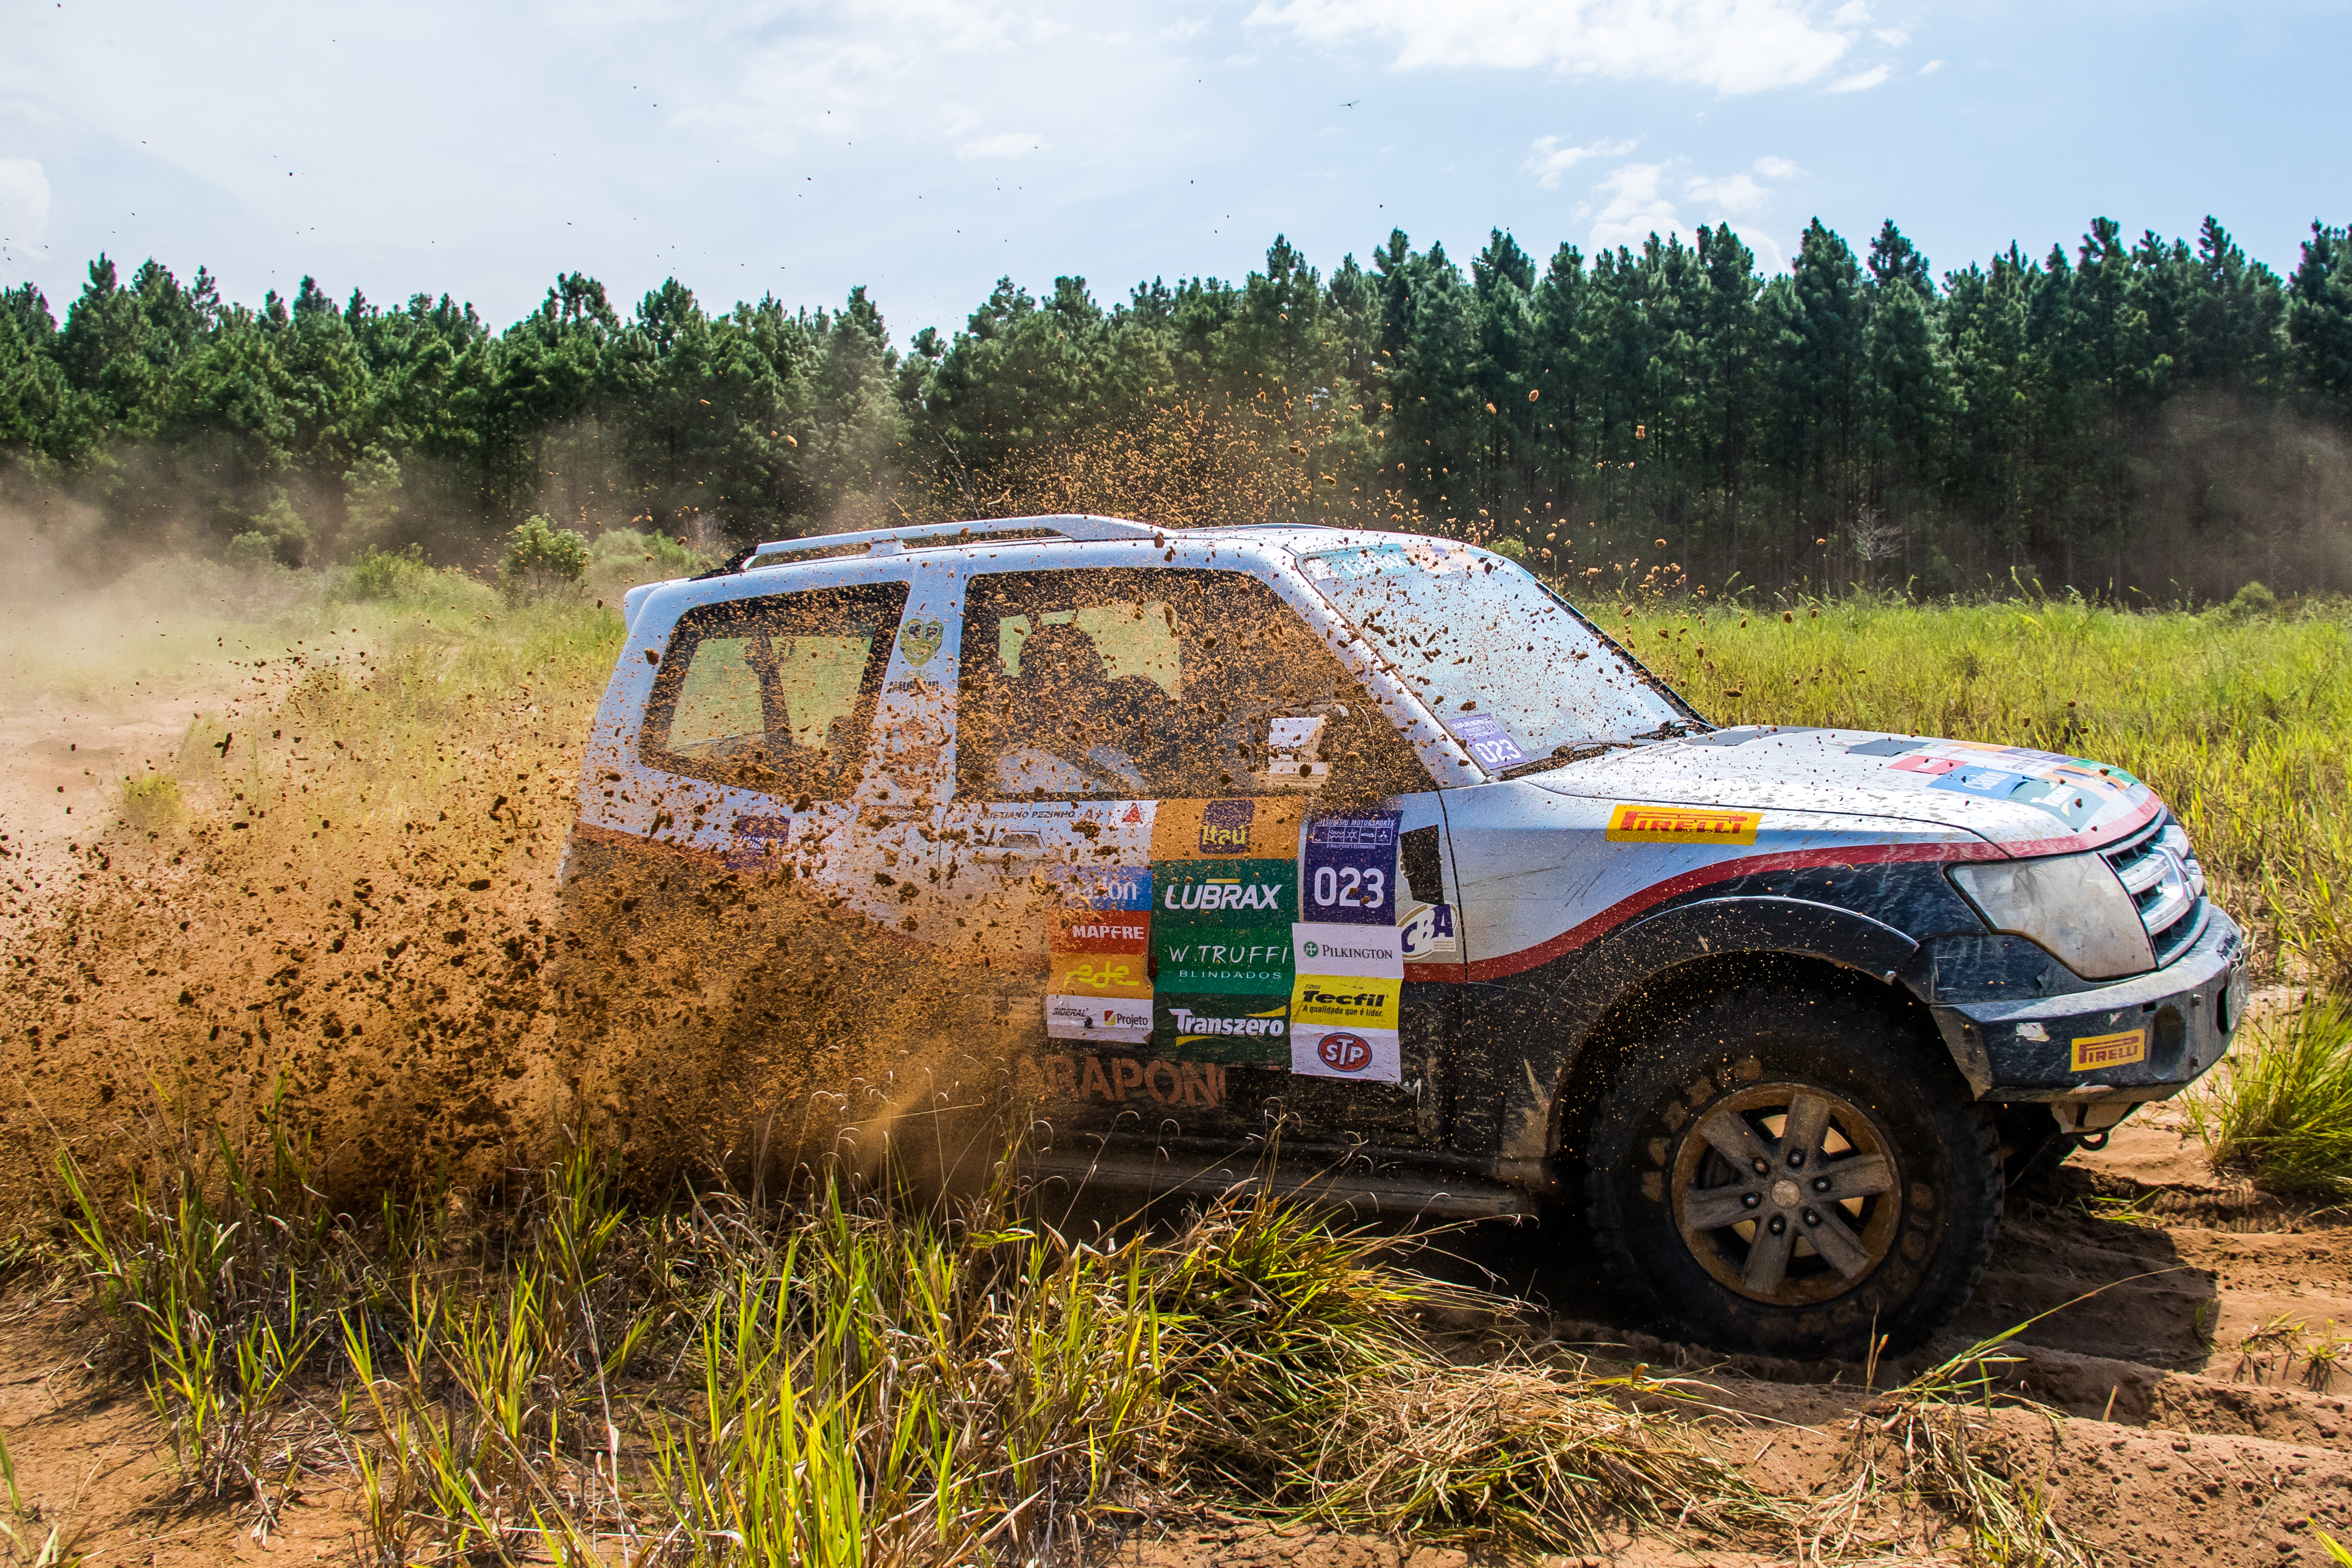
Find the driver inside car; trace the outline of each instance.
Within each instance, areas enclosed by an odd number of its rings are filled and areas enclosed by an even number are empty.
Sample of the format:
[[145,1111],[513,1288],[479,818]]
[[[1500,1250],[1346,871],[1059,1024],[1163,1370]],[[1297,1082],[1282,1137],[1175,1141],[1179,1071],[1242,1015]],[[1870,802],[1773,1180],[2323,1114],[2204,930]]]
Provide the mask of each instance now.
[[1038,627],[1021,645],[1018,672],[1008,694],[997,762],[997,785],[1005,794],[1139,795],[1148,793],[1148,780],[1134,752],[1142,748],[1132,715],[1117,710],[1134,706],[1125,690],[1116,693],[1108,668],[1094,640],[1076,624],[1057,623]]

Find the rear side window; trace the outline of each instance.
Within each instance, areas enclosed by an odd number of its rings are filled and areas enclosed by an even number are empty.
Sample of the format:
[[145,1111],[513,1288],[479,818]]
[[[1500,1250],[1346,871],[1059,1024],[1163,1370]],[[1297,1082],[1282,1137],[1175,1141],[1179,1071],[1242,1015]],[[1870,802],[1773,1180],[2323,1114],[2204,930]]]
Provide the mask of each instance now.
[[1310,628],[1261,581],[1238,573],[1089,568],[974,576],[967,592],[959,682],[958,795],[981,799],[1199,796],[1309,794],[1329,802],[1419,792],[1433,787],[1410,747]]
[[904,583],[879,583],[778,595],[699,606],[681,615],[661,658],[639,745],[643,763],[664,771],[764,793],[837,799],[852,794],[872,730],[876,702],[908,588]]

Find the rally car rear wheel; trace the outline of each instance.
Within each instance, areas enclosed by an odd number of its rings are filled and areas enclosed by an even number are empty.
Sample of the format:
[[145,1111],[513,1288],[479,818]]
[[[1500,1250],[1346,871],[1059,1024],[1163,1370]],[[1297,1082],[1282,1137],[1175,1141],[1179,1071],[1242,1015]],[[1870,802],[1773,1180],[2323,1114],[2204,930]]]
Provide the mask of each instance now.
[[1803,1356],[1858,1352],[1877,1333],[1897,1351],[1922,1341],[1958,1310],[1983,1270],[2000,1214],[2003,1186],[1997,1134],[1948,1062],[1892,1014],[1844,998],[1748,992],[1719,995],[1666,1024],[1633,1048],[1599,1103],[1587,1146],[1589,1215],[1614,1280],[1635,1309],[1706,1342]]

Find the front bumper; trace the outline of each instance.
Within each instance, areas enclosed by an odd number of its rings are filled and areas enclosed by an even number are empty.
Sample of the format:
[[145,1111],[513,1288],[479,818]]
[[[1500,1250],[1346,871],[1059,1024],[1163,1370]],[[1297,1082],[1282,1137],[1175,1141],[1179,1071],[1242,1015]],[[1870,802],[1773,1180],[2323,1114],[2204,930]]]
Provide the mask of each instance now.
[[2217,905],[2210,910],[2204,929],[2187,951],[2161,969],[2088,990],[2048,997],[1933,1005],[1930,1009],[1950,1051],[1979,1101],[2125,1105],[2168,1098],[2219,1060],[2242,1016],[2250,987],[2244,934]]

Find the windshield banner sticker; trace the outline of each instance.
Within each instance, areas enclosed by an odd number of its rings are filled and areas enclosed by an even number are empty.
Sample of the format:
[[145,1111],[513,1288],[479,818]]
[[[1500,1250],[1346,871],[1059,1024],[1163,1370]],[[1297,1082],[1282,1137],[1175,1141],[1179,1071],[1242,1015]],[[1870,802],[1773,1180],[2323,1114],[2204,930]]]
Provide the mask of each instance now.
[[1500,770],[1529,760],[1496,718],[1479,713],[1460,713],[1442,719],[1446,728],[1475,759],[1490,770]]
[[1307,829],[1302,888],[1307,915],[1315,921],[1390,927],[1396,925],[1395,882],[1400,812],[1391,811],[1317,819]]
[[1605,839],[1612,843],[1755,845],[1761,812],[1752,811],[1620,804],[1614,807],[1606,828]]

